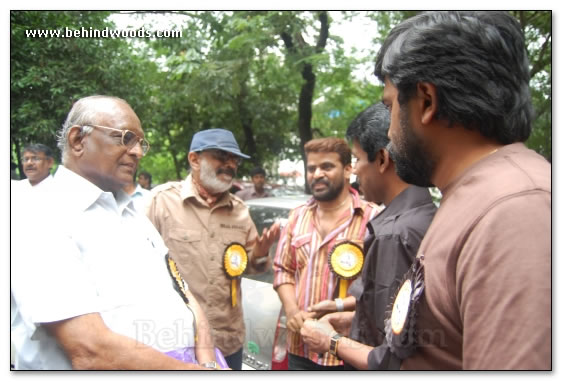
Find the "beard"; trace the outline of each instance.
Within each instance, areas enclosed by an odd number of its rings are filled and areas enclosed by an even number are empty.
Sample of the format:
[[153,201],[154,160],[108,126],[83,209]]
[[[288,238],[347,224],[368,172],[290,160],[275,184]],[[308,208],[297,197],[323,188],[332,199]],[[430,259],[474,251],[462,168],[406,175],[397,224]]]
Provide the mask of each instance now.
[[409,123],[409,114],[406,107],[400,109],[399,115],[400,133],[400,138],[396,142],[390,141],[386,147],[395,165],[396,173],[404,182],[422,187],[433,187],[431,179],[435,166],[435,162],[425,146],[424,142],[418,137],[414,133]]
[[[205,158],[202,158],[201,164],[200,177],[200,182],[207,192],[211,194],[216,194],[223,193],[230,189],[232,185],[234,178],[236,175],[236,171],[228,167],[215,169]],[[223,181],[217,176],[224,173],[231,177],[230,181]]]
[[[330,201],[334,200],[339,196],[342,191],[344,187],[344,180],[342,179],[337,183],[330,183],[328,180],[320,178],[311,182],[310,187],[312,193],[314,198],[318,201]],[[314,190],[314,186],[319,183],[324,185],[327,187],[323,191],[317,192]]]

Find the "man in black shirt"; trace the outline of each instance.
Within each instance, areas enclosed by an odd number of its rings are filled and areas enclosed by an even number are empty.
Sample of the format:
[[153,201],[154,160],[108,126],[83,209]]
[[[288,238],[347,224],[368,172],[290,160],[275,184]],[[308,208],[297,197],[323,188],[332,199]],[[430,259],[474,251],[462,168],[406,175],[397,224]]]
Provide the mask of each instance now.
[[388,143],[389,113],[383,104],[379,103],[371,106],[358,115],[347,130],[347,137],[353,144],[352,152],[356,159],[353,171],[358,176],[360,187],[366,199],[387,206],[384,210],[368,223],[369,235],[365,240],[366,256],[361,278],[354,283],[359,289],[358,299],[349,296],[342,302],[324,301],[309,309],[321,313],[346,309],[355,305],[355,312],[329,313],[319,321],[308,320],[301,331],[305,342],[315,351],[321,352],[332,351],[354,369],[398,369],[401,363],[390,351],[385,340],[384,324],[385,313],[398,286],[414,259],[421,241],[432,220],[436,210],[428,189],[410,185],[401,180],[396,173],[393,159],[386,147]]

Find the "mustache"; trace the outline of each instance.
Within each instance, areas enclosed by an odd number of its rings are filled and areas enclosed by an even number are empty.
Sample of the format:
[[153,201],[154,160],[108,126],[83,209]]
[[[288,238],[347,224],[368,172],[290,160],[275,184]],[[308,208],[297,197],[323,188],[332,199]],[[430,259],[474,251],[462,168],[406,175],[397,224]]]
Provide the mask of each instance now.
[[216,173],[218,175],[222,174],[223,173],[228,175],[234,178],[236,174],[236,172],[234,169],[230,168],[226,167],[228,168],[219,168]]
[[329,186],[329,182],[327,180],[323,179],[316,179],[318,180],[314,180],[311,184],[311,187],[313,187],[318,184],[324,184],[325,186]]

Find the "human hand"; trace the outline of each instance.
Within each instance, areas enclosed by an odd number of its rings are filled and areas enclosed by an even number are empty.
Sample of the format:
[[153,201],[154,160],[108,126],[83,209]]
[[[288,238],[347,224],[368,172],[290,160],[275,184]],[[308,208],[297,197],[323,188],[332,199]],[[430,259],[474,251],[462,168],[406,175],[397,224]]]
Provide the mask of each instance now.
[[355,312],[350,312],[336,312],[328,314],[324,316],[319,320],[322,322],[326,322],[330,324],[336,331],[344,336],[349,336],[351,325]]
[[330,340],[331,334],[335,331],[328,321],[320,321],[313,319],[309,319],[304,322],[300,332],[304,342],[308,345],[311,351],[322,354],[328,352],[330,348]]
[[313,305],[308,308],[308,312],[312,312],[315,313],[314,318],[319,318],[323,316],[328,313],[335,312],[337,310],[335,301],[333,300],[323,300],[318,303]]
[[295,311],[287,315],[287,328],[293,332],[298,333],[306,320],[313,317],[314,313],[310,313],[296,309]]
[[258,237],[255,244],[253,252],[253,258],[258,259],[268,255],[268,252],[271,246],[275,241],[279,239],[280,233],[280,223],[276,222],[268,229],[264,228],[261,236]]

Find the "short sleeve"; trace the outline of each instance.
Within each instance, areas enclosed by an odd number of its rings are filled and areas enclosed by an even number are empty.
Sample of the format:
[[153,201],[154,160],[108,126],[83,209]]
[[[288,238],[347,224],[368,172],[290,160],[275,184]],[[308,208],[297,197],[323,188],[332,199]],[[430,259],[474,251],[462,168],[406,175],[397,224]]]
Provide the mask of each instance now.
[[87,267],[82,260],[80,250],[71,238],[60,233],[54,228],[49,229],[44,226],[35,228],[33,240],[21,241],[14,245],[12,256],[12,290],[22,316],[34,324],[57,321],[85,314],[99,311],[100,308],[95,285],[89,274]]
[[463,325],[463,369],[527,369],[550,368],[551,346],[551,196],[547,197],[545,192],[534,192],[504,200],[491,208],[475,227],[468,237],[459,258],[456,275],[458,280],[456,292]]

